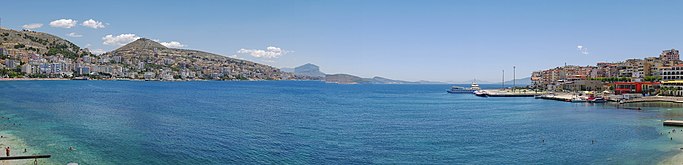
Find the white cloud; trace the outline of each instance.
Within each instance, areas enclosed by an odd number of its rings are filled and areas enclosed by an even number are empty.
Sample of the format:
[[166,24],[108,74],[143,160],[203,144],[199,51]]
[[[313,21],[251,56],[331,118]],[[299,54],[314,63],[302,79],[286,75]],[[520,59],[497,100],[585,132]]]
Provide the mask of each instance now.
[[68,19],[58,19],[60,20],[56,20],[49,23],[49,25],[53,27],[64,28],[70,28],[76,26],[77,22],[76,20]]
[[587,48],[581,45],[579,45],[578,44],[577,49],[580,53],[584,55],[588,55],[589,53],[587,50]]
[[78,38],[79,37],[83,37],[83,35],[75,33],[76,32],[70,32],[72,33],[68,33],[67,36],[72,37]]
[[106,35],[106,36],[102,38],[104,46],[105,45],[114,45],[121,46],[127,44],[136,40],[140,38],[134,34],[121,34],[117,36],[114,36],[110,34],[111,35]]
[[181,44],[180,42],[175,41],[172,41],[168,42],[161,42],[159,43],[167,47],[172,48],[182,48],[186,46],[186,45]]
[[229,56],[228,57],[236,59],[245,60],[245,59],[240,57],[236,54]]
[[95,50],[91,50],[91,54],[92,53],[96,55],[99,55],[105,53],[106,53],[106,51],[102,49],[93,49]]
[[280,48],[272,46],[270,46],[265,49],[266,50],[254,49],[245,49],[243,48],[237,51],[237,53],[242,54],[246,54],[250,55],[254,57],[261,58],[270,59],[274,58],[278,58],[278,57],[288,53],[289,51],[284,50]]
[[39,28],[43,26],[43,24],[37,23],[33,23],[31,24],[27,24],[22,26],[22,28],[27,29],[35,29]]
[[92,19],[90,19],[85,21],[80,25],[87,27],[95,29],[104,28],[105,28],[105,26],[102,22],[96,21]]

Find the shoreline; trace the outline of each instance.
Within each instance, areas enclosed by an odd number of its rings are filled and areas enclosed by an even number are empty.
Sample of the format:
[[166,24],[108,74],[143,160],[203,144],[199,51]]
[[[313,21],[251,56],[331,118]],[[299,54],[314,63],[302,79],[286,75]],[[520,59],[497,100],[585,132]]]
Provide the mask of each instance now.
[[[9,146],[11,150],[11,156],[23,156],[36,155],[41,154],[41,150],[34,146],[28,144],[21,138],[15,135],[10,131],[4,130],[6,131],[0,131],[2,138],[0,138],[0,147],[4,148]],[[23,160],[4,160],[0,161],[0,164],[16,165],[25,164],[33,164],[34,159],[27,159]],[[48,159],[37,159],[39,164],[54,164],[56,163]],[[26,152],[22,151],[26,148]]]
[[0,81],[58,81],[56,80],[62,81],[66,80],[70,80],[72,79],[60,78],[0,78]]

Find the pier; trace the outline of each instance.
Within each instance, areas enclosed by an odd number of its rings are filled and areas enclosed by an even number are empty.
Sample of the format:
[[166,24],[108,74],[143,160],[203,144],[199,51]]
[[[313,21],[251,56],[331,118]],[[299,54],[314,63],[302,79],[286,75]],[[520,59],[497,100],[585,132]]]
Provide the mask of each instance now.
[[650,96],[646,97],[636,98],[624,100],[623,103],[628,103],[647,102],[668,102],[679,103],[683,103],[683,97],[662,96],[661,96]]
[[34,159],[33,165],[38,165],[38,160],[36,159],[43,158],[49,158],[52,156],[50,155],[28,155],[26,156],[14,156],[0,157],[0,160],[13,160],[30,159]]
[[666,126],[683,126],[683,121],[679,120],[665,120],[664,122],[663,120],[663,125]]
[[552,94],[548,94],[550,95],[540,95],[534,98],[541,99],[551,100],[564,101],[571,101],[574,96],[570,94],[556,94],[558,95]]
[[0,160],[11,160],[28,159],[32,159],[45,158],[49,158],[52,156],[50,155],[32,155],[28,156],[12,156],[4,157],[0,157]]
[[482,90],[485,96],[490,97],[533,97],[545,94],[545,92],[526,91],[522,91],[518,90],[513,92],[508,90]]

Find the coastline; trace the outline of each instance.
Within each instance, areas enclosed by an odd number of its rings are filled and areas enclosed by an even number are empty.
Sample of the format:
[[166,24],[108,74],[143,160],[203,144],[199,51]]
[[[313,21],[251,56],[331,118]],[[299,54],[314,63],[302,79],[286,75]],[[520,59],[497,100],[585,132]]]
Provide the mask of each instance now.
[[[0,131],[0,135],[2,135],[2,138],[0,138],[0,147],[4,148],[9,146],[11,150],[11,156],[21,156],[34,155],[41,154],[41,150],[26,143],[24,139],[20,138],[12,133],[12,131]],[[23,160],[4,160],[0,161],[0,164],[16,165],[33,164],[35,160],[31,159],[27,159]],[[38,164],[57,164],[49,159],[38,159]],[[26,152],[22,151],[26,148]]]
[[62,78],[0,78],[0,81],[47,81],[64,80],[70,80],[72,79]]

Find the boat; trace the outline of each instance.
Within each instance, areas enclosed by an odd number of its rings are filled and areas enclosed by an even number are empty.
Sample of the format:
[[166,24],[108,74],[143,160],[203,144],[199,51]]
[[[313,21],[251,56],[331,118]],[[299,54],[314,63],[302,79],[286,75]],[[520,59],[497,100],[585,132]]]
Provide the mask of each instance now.
[[589,100],[589,102],[594,103],[606,103],[607,101],[603,98],[596,98],[592,100]]
[[588,102],[593,103],[605,103],[606,101],[607,100],[601,97],[597,97],[591,96],[587,99]]
[[480,89],[479,85],[475,82],[471,84],[470,88],[468,88],[457,86],[452,86],[450,90],[447,90],[448,93],[461,94],[471,94]]
[[478,90],[473,92],[476,96],[484,97],[488,97],[488,95],[485,91],[481,90]]
[[71,79],[73,80],[89,80],[89,77],[83,77],[85,76],[81,77],[75,77]]
[[575,97],[571,99],[570,102],[574,103],[587,102],[587,99],[580,97]]

